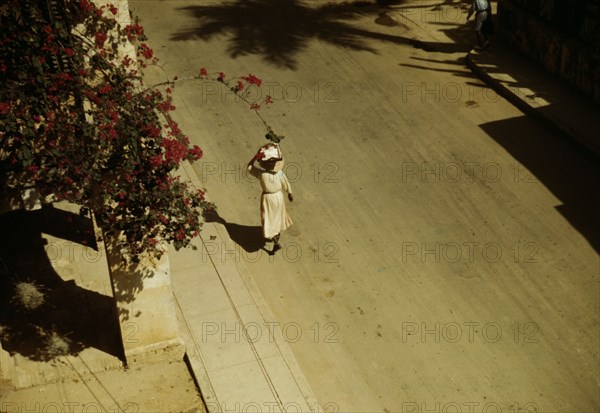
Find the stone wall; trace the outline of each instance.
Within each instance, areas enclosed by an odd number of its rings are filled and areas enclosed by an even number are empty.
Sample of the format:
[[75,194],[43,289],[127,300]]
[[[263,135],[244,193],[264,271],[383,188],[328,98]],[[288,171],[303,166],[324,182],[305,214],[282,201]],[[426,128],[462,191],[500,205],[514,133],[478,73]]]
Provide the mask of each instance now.
[[549,72],[558,76],[574,86],[579,90],[596,101],[600,103],[600,49],[552,26],[541,18],[528,11],[512,0],[498,1],[496,24],[499,38],[515,48],[521,53],[541,63]]

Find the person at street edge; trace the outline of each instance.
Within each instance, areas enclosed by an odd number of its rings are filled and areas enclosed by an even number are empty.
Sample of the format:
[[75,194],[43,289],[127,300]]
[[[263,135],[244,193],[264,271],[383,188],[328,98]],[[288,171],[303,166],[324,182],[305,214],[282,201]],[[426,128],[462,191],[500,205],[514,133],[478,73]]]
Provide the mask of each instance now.
[[275,171],[277,162],[283,161],[276,159],[265,161],[258,160],[260,169],[253,164],[257,161],[258,156],[254,156],[248,164],[248,170],[251,175],[259,179],[262,190],[260,206],[262,231],[265,239],[274,243],[272,254],[282,248],[279,242],[281,231],[287,229],[292,225],[292,221],[287,212],[283,191],[287,193],[290,203],[294,199],[289,181],[283,170]]
[[469,9],[467,16],[468,21],[472,15],[475,14],[475,27],[474,27],[478,43],[475,47],[476,50],[482,50],[490,45],[488,35],[493,33],[491,18],[491,6],[488,0],[473,0]]

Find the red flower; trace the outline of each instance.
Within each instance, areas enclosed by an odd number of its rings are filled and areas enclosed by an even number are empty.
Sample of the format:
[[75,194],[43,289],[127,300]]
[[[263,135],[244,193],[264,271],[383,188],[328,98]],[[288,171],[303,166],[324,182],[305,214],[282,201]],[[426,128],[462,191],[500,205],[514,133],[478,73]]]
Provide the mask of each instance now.
[[122,65],[125,67],[129,67],[132,62],[133,62],[131,58],[128,57],[130,56],[125,56],[122,60]]
[[58,73],[56,77],[60,80],[66,82],[73,80],[71,79],[73,78],[71,74],[67,72],[60,72],[62,73]]
[[250,105],[250,109],[255,110],[256,110],[260,109],[260,105],[257,103],[253,103]]
[[244,77],[241,78],[245,80],[250,84],[254,84],[258,86],[259,86],[262,84],[262,80],[255,76],[256,75],[249,74],[248,76]]
[[66,55],[70,57],[74,55],[76,53],[72,50],[74,49],[69,48],[65,48],[64,51]]
[[203,153],[201,149],[196,145],[195,144],[193,148],[189,150],[188,155],[190,157],[194,160],[199,160],[203,155]]
[[124,29],[125,32],[129,39],[129,40],[133,40],[138,36],[142,36],[143,34],[143,27],[137,23],[133,25],[127,25]]
[[158,154],[160,155],[156,155],[149,158],[149,162],[152,167],[155,168],[156,168],[162,165],[162,155]]
[[200,77],[204,77],[208,76],[208,73],[206,68],[202,67],[200,70]]
[[108,6],[110,11],[113,15],[116,15],[118,11],[117,6],[116,8],[113,4],[109,4]]
[[240,91],[244,89],[244,84],[240,79],[237,83],[236,87],[236,91]]
[[163,139],[162,144],[165,150],[165,158],[167,162],[177,164],[186,157],[187,153],[187,147],[175,139]]
[[225,77],[225,74],[223,72],[219,72],[219,74],[217,78],[217,80],[223,82]]
[[107,34],[104,32],[103,32],[100,31],[95,33],[95,42],[97,46],[97,47],[102,48],[107,38]]
[[79,4],[79,7],[83,10],[88,13],[91,12],[94,8],[94,7],[90,2],[89,0],[81,0]]
[[111,119],[113,123],[117,123],[119,119],[119,114],[113,110],[109,110],[108,114]]
[[0,102],[0,115],[5,115],[9,113],[10,109],[10,103]]
[[174,135],[178,135],[181,134],[181,131],[177,123],[171,120],[168,121],[168,125],[171,129],[171,133]]
[[264,100],[264,104],[266,105],[272,103],[273,103],[273,99],[272,96],[268,95],[266,95]]
[[106,94],[112,91],[112,86],[109,85],[109,84],[105,84],[99,89],[98,93],[102,94]]
[[185,232],[180,228],[177,232],[175,236],[177,240],[181,240],[185,239]]
[[171,111],[176,109],[177,108],[173,105],[172,105],[171,101],[167,100],[163,102],[159,104],[158,103],[158,107],[162,112],[166,112]]
[[141,50],[141,54],[147,59],[151,59],[153,56],[153,51],[147,44],[143,43],[140,46]]
[[161,132],[160,128],[153,124],[148,124],[141,126],[144,131],[148,136],[149,137],[156,138],[160,136],[160,132]]

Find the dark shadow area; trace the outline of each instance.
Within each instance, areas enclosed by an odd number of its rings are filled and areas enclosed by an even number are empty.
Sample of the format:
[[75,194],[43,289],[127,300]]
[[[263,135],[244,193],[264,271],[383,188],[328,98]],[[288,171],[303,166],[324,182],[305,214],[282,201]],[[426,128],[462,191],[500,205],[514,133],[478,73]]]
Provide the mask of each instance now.
[[240,246],[247,252],[252,253],[261,250],[271,253],[265,247],[266,243],[262,231],[262,227],[258,226],[248,226],[231,223],[228,222],[219,215],[217,211],[213,210],[205,213],[205,221],[219,223],[224,226],[233,242]]
[[[508,89],[511,93],[521,99],[526,98],[540,98],[551,104],[558,103],[566,103],[562,107],[556,106],[549,106],[538,109],[550,112],[564,112],[568,110],[573,110],[570,114],[575,122],[579,122],[581,115],[595,121],[594,130],[600,125],[596,119],[600,119],[600,104],[565,80],[556,75],[551,73],[538,62],[530,57],[523,55],[508,44],[502,39],[498,39],[494,47],[484,53],[470,56],[473,63],[482,69],[487,77],[495,79],[499,73],[504,76],[498,82],[503,88]],[[593,135],[600,136],[595,130]],[[592,138],[591,141],[598,140]]]
[[[437,30],[449,38],[449,42],[439,42],[423,41],[415,39],[410,42],[413,47],[430,53],[452,54],[459,53],[459,57],[452,60],[445,59],[441,60],[432,58],[427,59],[414,56],[410,58],[426,63],[422,65],[416,64],[400,64],[403,66],[421,69],[454,73],[458,76],[464,76],[465,70],[464,56],[471,50],[476,43],[476,36],[474,30],[474,18],[466,22],[466,13],[469,6],[469,2],[461,3],[459,10],[454,10],[451,14],[443,8],[456,8],[457,4],[450,0],[433,5],[425,5],[411,4],[407,6],[396,6],[392,9],[396,11],[411,10],[418,10],[415,16],[407,13],[407,18],[420,19],[428,19],[428,24],[440,28]],[[435,68],[435,63],[457,65],[457,70],[439,69]]]
[[[471,45],[466,43],[452,43],[430,42],[422,41],[414,39],[416,40],[411,40],[410,44],[415,48],[429,52],[433,52],[449,54],[458,53],[468,53],[471,49]],[[430,60],[433,62],[440,62],[437,60]]]
[[351,24],[364,16],[372,17],[374,23],[385,26],[395,26],[399,28],[407,28],[400,22],[391,22],[386,14],[386,10],[392,10],[399,1],[357,1],[334,4],[303,3],[297,0],[240,0],[226,4],[214,5],[189,6],[178,9],[193,16],[198,22],[195,26],[181,30],[171,36],[171,40],[181,41],[194,39],[205,40],[224,35],[229,37],[228,53],[232,58],[252,54],[262,55],[265,60],[279,66],[293,69],[297,66],[296,55],[307,47],[310,40],[316,40],[352,50],[376,53],[375,49],[367,43],[368,39],[418,47],[433,48],[441,52],[454,52],[454,48],[450,45],[432,42],[425,44],[421,42],[414,43],[410,38],[361,29]]
[[[475,31],[475,14],[467,21],[466,16],[471,2],[466,1],[460,5],[460,13],[454,13],[450,14],[442,12],[449,21],[437,21],[431,24],[439,27],[439,31],[449,38],[453,43],[464,46],[462,47],[467,49],[467,53],[475,45],[477,44],[477,39]],[[454,4],[452,1],[447,1],[436,6],[431,9],[433,11],[441,11],[444,6],[449,7]],[[495,23],[496,17],[492,14],[490,18]],[[494,41],[494,36],[491,36],[492,44]]]
[[[48,234],[69,242],[97,249],[91,219],[46,206],[40,210],[32,211],[19,210],[0,214],[0,338],[3,348],[12,354],[18,353],[33,360],[46,361],[61,355],[76,355],[85,348],[92,347],[123,359],[119,325],[113,298],[81,287],[71,280],[63,280],[56,272],[49,257],[51,250],[55,257],[60,246],[49,247],[42,234]],[[63,257],[68,256],[74,250],[67,247],[71,252],[61,251]]]
[[549,133],[526,116],[487,123],[480,126],[483,130],[529,170],[533,176],[524,171],[513,176],[521,185],[531,185],[542,184],[556,196],[563,205],[555,207],[569,223],[584,236],[595,250],[600,252],[600,194],[597,187],[600,180],[600,167],[598,159],[574,142],[566,140],[556,134]]
[[[146,257],[141,260],[126,260],[123,252],[123,248],[122,244],[118,243],[114,237],[109,235],[105,232],[104,237],[111,280],[114,300],[117,305],[118,318],[123,323],[132,320],[141,315],[140,309],[133,313],[130,310],[130,304],[135,300],[137,295],[144,289],[144,280],[153,277],[155,273],[154,265],[159,263],[155,258],[150,260]],[[131,321],[127,325],[131,325],[136,321]]]

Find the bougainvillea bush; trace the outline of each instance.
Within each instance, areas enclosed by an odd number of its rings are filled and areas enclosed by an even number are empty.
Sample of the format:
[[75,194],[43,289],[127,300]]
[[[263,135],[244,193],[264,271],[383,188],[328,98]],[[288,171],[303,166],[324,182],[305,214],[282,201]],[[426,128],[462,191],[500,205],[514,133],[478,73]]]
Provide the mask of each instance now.
[[[151,48],[147,45],[142,26],[136,23],[120,26],[115,19],[119,11],[113,5],[97,6],[87,0],[65,0],[45,2],[34,0],[1,0],[0,5],[0,150],[0,180],[4,186],[15,189],[34,188],[49,201],[65,200],[80,205],[84,214],[92,212],[105,233],[121,239],[126,255],[138,258],[145,253],[158,258],[164,251],[162,240],[172,243],[177,249],[187,246],[200,229],[202,210],[213,207],[205,200],[203,191],[193,190],[172,174],[183,160],[197,161],[203,154],[199,147],[193,146],[168,115],[173,109],[170,81],[160,87],[145,86],[138,70],[156,62]],[[127,56],[121,51],[128,42],[134,45],[137,57]]]

